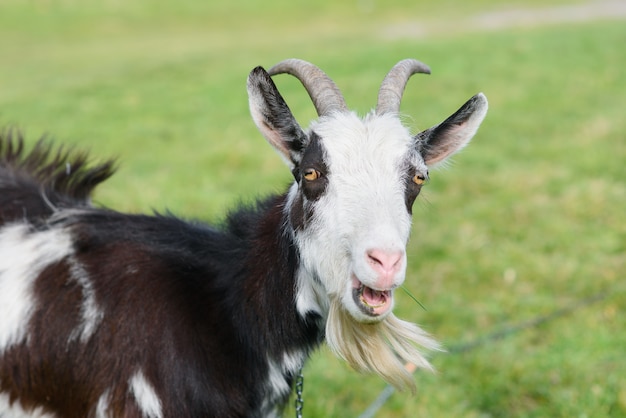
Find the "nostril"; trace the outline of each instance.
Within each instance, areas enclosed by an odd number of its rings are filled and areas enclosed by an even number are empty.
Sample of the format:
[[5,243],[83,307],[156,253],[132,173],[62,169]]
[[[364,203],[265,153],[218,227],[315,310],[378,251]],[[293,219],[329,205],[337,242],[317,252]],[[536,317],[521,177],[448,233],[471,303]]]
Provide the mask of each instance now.
[[400,266],[403,256],[403,251],[388,251],[376,249],[372,249],[367,251],[366,255],[369,262],[374,268],[383,272],[392,272],[398,270]]
[[382,267],[382,262],[371,252],[368,251],[367,256],[370,263],[376,265],[381,265]]

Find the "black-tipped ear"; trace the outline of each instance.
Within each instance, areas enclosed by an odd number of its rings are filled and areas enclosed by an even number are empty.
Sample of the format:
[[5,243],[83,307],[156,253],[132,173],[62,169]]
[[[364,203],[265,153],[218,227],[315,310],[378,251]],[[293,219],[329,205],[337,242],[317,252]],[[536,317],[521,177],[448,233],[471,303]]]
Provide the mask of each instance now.
[[434,165],[443,161],[448,157],[461,149],[468,144],[477,131],[486,114],[488,107],[488,103],[486,98],[481,92],[466,102],[461,108],[443,122],[416,135],[415,137],[425,162],[427,166]]
[[263,68],[259,66],[252,70],[248,78],[247,85],[250,109],[254,121],[258,128],[271,145],[281,154],[291,168],[299,163],[302,152],[306,145],[307,137],[295,119],[287,105],[270,76]]

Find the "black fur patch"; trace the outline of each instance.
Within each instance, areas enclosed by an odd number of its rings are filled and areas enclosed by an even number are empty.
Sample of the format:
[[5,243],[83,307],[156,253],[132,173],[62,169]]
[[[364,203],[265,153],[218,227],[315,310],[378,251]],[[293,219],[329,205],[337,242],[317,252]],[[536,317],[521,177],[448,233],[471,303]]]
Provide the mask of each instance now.
[[423,186],[423,184],[417,184],[413,181],[413,177],[417,174],[419,174],[423,176],[426,181],[428,178],[428,173],[418,173],[413,165],[407,163],[407,167],[405,171],[405,203],[408,213],[412,215],[412,208],[415,201],[417,197],[420,193]]
[[107,161],[98,165],[90,166],[87,155],[67,149],[59,148],[55,150],[50,142],[41,139],[30,152],[25,153],[23,137],[19,132],[9,129],[0,132],[0,194],[0,224],[21,219],[25,216],[41,219],[52,214],[53,208],[82,207],[90,205],[89,198],[96,186],[114,174],[114,161]]
[[[328,178],[329,172],[325,159],[324,150],[319,136],[313,131],[310,136],[310,141],[308,146],[304,151],[300,165],[300,183],[302,191],[308,201],[314,201],[319,199],[324,193],[328,185]],[[304,177],[304,171],[311,168],[316,170],[320,173],[320,177],[316,180],[312,181],[307,181]]]
[[[300,164],[293,171],[294,177],[299,186],[300,193],[293,203],[290,216],[293,228],[299,230],[305,228],[313,215],[313,203],[321,197],[326,191],[328,184],[328,177],[329,171],[325,159],[324,150],[319,137],[314,131],[310,136],[310,141],[308,146],[305,150]],[[309,181],[304,178],[304,172],[310,169],[316,170],[321,176],[315,180]]]
[[[283,385],[277,393],[270,385],[268,358],[280,365],[286,353],[301,353],[304,357],[323,340],[323,325],[306,314],[305,318],[296,310],[296,274],[300,260],[292,235],[284,232],[286,194],[275,196],[232,212],[220,228],[167,216],[130,215],[89,206],[88,196],[94,187],[112,173],[110,162],[90,169],[84,156],[54,150],[40,143],[30,154],[24,154],[21,138],[0,137],[0,229],[7,222],[39,224],[46,228],[64,228],[73,240],[72,263],[77,263],[93,290],[95,302],[103,315],[87,342],[68,338],[80,325],[80,307],[84,297],[74,278],[67,258],[46,267],[35,280],[33,288],[35,299],[28,340],[0,353],[0,390],[27,407],[41,407],[62,417],[94,416],[99,397],[109,390],[109,414],[116,416],[141,416],[136,403],[128,394],[128,380],[140,370],[154,389],[161,402],[163,417],[199,417],[266,416],[270,409],[288,400]],[[288,386],[293,383],[293,371],[286,371],[283,377]],[[80,211],[52,210],[50,203],[69,209],[80,208]],[[54,212],[56,222],[48,221]]]

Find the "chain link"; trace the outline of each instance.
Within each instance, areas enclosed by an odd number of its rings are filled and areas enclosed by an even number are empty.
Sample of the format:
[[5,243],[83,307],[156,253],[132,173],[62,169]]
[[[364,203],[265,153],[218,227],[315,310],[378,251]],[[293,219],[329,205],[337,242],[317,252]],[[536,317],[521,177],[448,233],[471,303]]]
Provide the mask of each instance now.
[[296,418],[302,418],[302,414],[304,403],[302,396],[303,391],[304,379],[302,372],[302,369],[299,370],[296,381],[295,390],[296,394],[295,405]]

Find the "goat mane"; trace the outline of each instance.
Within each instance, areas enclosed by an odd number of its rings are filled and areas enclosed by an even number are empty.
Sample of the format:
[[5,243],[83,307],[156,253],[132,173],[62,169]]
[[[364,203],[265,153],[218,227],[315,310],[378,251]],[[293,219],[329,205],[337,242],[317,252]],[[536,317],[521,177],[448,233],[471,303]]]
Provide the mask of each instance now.
[[36,187],[43,193],[55,204],[69,199],[73,204],[80,203],[86,204],[96,186],[110,177],[115,171],[115,163],[113,159],[94,165],[90,164],[87,153],[74,151],[73,149],[64,147],[54,147],[51,141],[43,136],[29,152],[25,150],[23,133],[15,129],[8,129],[0,132],[0,170],[4,179],[9,178],[18,183]]

